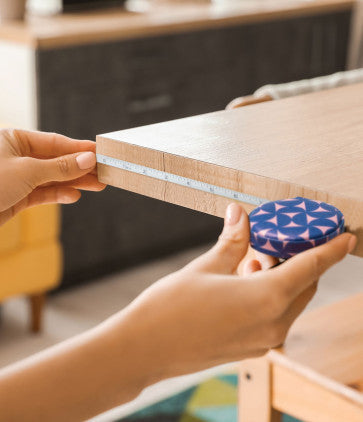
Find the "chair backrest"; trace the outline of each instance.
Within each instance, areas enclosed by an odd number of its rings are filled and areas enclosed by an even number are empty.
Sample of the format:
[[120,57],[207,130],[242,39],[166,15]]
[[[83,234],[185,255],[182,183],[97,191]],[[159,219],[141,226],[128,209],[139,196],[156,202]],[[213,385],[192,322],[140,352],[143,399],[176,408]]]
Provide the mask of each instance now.
[[230,109],[274,99],[280,99],[303,94],[337,87],[356,83],[363,82],[363,68],[349,71],[335,73],[331,75],[287,83],[282,84],[266,85],[260,88],[251,96],[237,98],[227,105],[227,109]]

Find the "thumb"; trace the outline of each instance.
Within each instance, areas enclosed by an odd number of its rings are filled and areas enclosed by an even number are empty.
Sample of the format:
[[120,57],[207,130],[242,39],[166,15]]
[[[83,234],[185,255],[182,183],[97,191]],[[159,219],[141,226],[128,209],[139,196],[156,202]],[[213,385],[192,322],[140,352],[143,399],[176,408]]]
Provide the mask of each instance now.
[[60,156],[52,159],[31,159],[31,164],[28,169],[29,173],[29,179],[37,186],[50,182],[61,182],[76,179],[88,173],[96,166],[96,156],[94,152],[87,151],[87,152],[78,153]]
[[240,204],[232,203],[227,208],[224,226],[223,230],[216,245],[210,250],[192,263],[193,266],[205,271],[226,274],[234,274],[240,262],[246,254],[249,243],[249,220],[246,212]]

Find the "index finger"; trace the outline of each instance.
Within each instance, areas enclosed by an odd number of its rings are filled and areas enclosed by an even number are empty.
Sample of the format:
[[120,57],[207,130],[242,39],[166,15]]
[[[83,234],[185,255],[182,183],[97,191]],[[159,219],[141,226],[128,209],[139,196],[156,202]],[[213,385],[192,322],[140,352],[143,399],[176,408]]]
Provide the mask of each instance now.
[[344,233],[323,245],[310,249],[291,258],[281,265],[268,271],[271,276],[270,282],[275,284],[277,288],[282,289],[290,303],[293,300],[320,278],[321,275],[329,268],[344,258],[346,254],[350,252],[354,249],[356,241],[356,237],[348,233]]
[[71,154],[84,151],[90,151],[95,152],[96,148],[95,142],[84,140],[78,140],[70,138],[60,134],[43,132],[29,131],[14,129],[13,132],[19,143],[20,150],[24,156],[28,156],[36,158],[52,158],[63,155]]

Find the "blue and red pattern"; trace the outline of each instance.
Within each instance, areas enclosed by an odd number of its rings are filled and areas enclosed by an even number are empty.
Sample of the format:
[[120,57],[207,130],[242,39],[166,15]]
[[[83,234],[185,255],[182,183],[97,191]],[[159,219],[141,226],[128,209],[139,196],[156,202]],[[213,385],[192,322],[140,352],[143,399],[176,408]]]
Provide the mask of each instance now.
[[250,213],[251,246],[255,249],[266,254],[286,259],[306,250],[325,243],[340,234],[344,231],[344,217],[340,210],[333,206],[323,202],[297,197],[298,198],[274,201],[266,203],[257,208]]

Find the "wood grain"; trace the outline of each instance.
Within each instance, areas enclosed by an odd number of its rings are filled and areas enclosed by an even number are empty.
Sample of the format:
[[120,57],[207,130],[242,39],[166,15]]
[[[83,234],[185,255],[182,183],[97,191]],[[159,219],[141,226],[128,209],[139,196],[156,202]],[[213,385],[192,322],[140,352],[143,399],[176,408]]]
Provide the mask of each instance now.
[[[97,137],[97,151],[102,154],[249,194],[270,200],[302,196],[327,202],[339,208],[345,215],[347,227],[360,238],[354,254],[363,256],[363,144],[362,140],[363,124],[363,83],[352,86],[271,102],[263,103],[239,109],[224,111],[121,131]],[[99,177],[103,182],[141,194],[214,215],[222,217],[230,200],[184,187],[123,171],[99,164]]]
[[268,0],[260,1],[248,0],[241,2],[231,2],[227,5],[214,5],[206,3],[180,2],[169,2],[155,5],[144,13],[131,13],[119,8],[106,11],[90,12],[81,14],[77,13],[51,17],[39,17],[29,16],[25,23],[0,23],[0,40],[8,40],[28,45],[35,48],[52,48],[75,45],[157,35],[251,23],[333,12],[351,10],[355,2],[354,0],[314,0],[310,1]]
[[[362,337],[363,329],[363,292],[334,304],[319,308],[300,317],[293,325],[283,347],[272,350],[262,358],[242,362],[239,371],[241,387],[239,396],[240,400],[240,416],[250,409],[257,408],[263,409],[266,416],[266,409],[272,408],[300,419],[312,422],[359,422],[363,420],[363,341]],[[254,394],[254,383],[249,384],[246,374],[257,376],[255,382],[259,383],[261,393],[259,397]],[[268,377],[271,396],[267,395]],[[247,398],[248,402],[247,408],[242,407]],[[240,421],[245,421],[241,416]]]
[[[363,303],[363,292],[339,302],[307,313],[296,321],[283,347],[273,351],[270,355],[270,360],[280,365],[287,367],[303,374],[305,368],[309,368],[324,377],[349,388],[354,392],[359,394],[361,404],[363,409],[363,315],[362,311]],[[285,356],[285,360],[280,359],[281,355]],[[309,375],[306,371],[305,375]]]
[[336,422],[344,420],[357,422],[363,420],[363,342],[362,338],[363,328],[363,294],[358,294],[337,303],[317,309],[304,315],[296,321],[283,347],[272,351],[266,356],[272,366],[272,404],[276,408],[304,420],[324,422]]
[[272,404],[274,408],[305,421],[314,422],[339,422],[343,421],[356,422],[361,422],[363,417],[363,407],[358,403],[325,387],[302,376],[293,371],[275,364],[273,367],[272,386]]
[[238,418],[239,422],[282,422],[282,417],[281,413],[272,407],[272,400],[273,396],[272,385],[272,366],[269,360],[264,358],[250,359],[241,362],[239,369],[239,401]]

